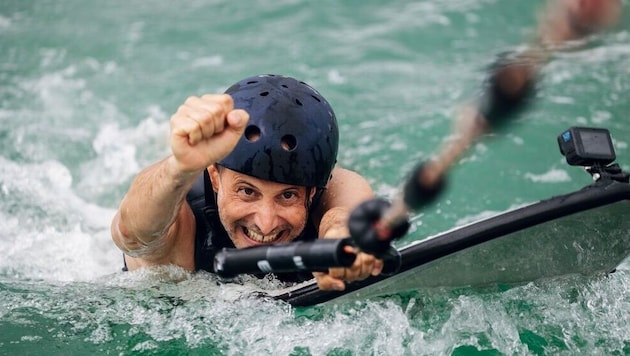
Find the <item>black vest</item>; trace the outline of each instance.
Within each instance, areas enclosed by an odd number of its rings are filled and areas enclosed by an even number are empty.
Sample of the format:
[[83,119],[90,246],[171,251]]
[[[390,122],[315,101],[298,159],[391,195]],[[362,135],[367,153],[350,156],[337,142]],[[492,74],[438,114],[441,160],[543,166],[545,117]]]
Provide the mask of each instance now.
[[[188,193],[186,198],[193,211],[196,223],[195,244],[195,266],[196,270],[203,270],[214,273],[215,272],[213,264],[215,254],[223,248],[233,248],[235,247],[228,235],[219,218],[217,207],[215,194],[211,187],[208,171],[204,170]],[[309,215],[305,229],[294,241],[309,241],[317,239],[318,235]],[[312,278],[312,274],[308,272],[301,272],[297,273],[284,273],[276,276],[281,280],[289,282],[298,282],[308,280]]]

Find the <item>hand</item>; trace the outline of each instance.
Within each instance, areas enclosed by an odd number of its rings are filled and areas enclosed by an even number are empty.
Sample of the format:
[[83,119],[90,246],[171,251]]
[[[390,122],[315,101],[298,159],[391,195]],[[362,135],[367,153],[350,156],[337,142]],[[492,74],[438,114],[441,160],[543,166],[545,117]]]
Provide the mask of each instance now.
[[242,135],[249,119],[249,114],[245,110],[235,109],[232,98],[228,94],[214,95],[207,95],[200,97],[190,96],[171,118],[171,135],[170,139],[172,152],[180,170],[184,172],[198,172],[219,161],[229,154],[234,148]]
[[357,257],[353,265],[347,268],[333,268],[329,269],[328,273],[318,272],[313,273],[318,285],[321,290],[336,290],[341,291],[345,290],[345,282],[351,282],[365,279],[370,276],[376,276],[380,274],[383,268],[383,261],[369,254],[363,253],[351,246],[345,246],[345,252],[357,254]]
[[603,31],[612,28],[620,22],[623,9],[623,3],[619,0],[557,0],[549,2],[548,6],[544,9],[541,22],[539,28],[539,36],[544,44],[551,45],[562,45],[565,41],[578,40],[597,32]]
[[576,25],[585,30],[589,30],[595,32],[608,29],[616,25],[619,21],[621,17],[623,6],[621,0],[576,0],[572,1],[565,1],[565,5],[574,18]]

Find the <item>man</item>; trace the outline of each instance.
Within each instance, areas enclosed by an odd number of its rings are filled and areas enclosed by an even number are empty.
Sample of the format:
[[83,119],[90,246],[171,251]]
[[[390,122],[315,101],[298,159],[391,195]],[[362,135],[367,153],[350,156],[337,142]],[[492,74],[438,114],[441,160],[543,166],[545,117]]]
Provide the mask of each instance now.
[[[222,95],[209,95],[188,98],[171,118],[170,156],[140,172],[132,183],[113,220],[111,230],[114,242],[124,253],[126,267],[131,270],[147,266],[175,264],[191,271],[203,269],[211,271],[214,252],[223,247],[244,247],[314,238],[341,238],[349,236],[346,224],[349,213],[358,204],[373,197],[373,191],[365,179],[353,172],[335,167],[338,145],[338,130],[335,114],[326,100],[316,90],[304,83],[285,76],[266,75],[247,78],[233,85]],[[350,268],[333,268],[327,273],[314,273],[320,289],[344,290],[345,283],[380,274],[383,266],[382,260],[347,247],[347,252],[359,253],[355,262]]]

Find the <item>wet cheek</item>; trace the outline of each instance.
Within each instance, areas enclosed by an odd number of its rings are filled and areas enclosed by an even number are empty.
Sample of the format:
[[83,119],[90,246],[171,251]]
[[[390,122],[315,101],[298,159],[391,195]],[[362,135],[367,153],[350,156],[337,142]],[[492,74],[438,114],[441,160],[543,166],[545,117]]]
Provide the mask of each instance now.
[[232,200],[228,203],[223,202],[219,206],[219,213],[223,224],[230,229],[234,228],[234,224],[238,221],[243,219],[247,217],[251,209],[250,204],[244,204],[234,200]]
[[302,229],[305,224],[306,218],[306,213],[305,209],[299,208],[295,208],[293,209],[289,209],[283,216],[288,223],[294,228]]
[[250,214],[251,214],[252,207],[248,204],[231,203],[226,206],[224,210],[227,216],[232,221],[236,221],[242,219]]

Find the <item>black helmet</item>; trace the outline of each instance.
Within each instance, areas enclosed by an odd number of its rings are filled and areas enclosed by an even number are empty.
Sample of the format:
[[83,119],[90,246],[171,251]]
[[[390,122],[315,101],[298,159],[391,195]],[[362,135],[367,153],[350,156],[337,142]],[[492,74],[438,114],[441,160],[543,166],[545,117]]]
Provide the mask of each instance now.
[[328,102],[314,89],[305,83],[292,78],[276,75],[261,75],[243,79],[226,90],[233,98],[235,108],[243,109],[249,113],[250,119],[244,134],[232,152],[217,164],[235,171],[261,179],[287,184],[322,188],[326,186],[336,161],[338,146],[338,127],[336,117]]

